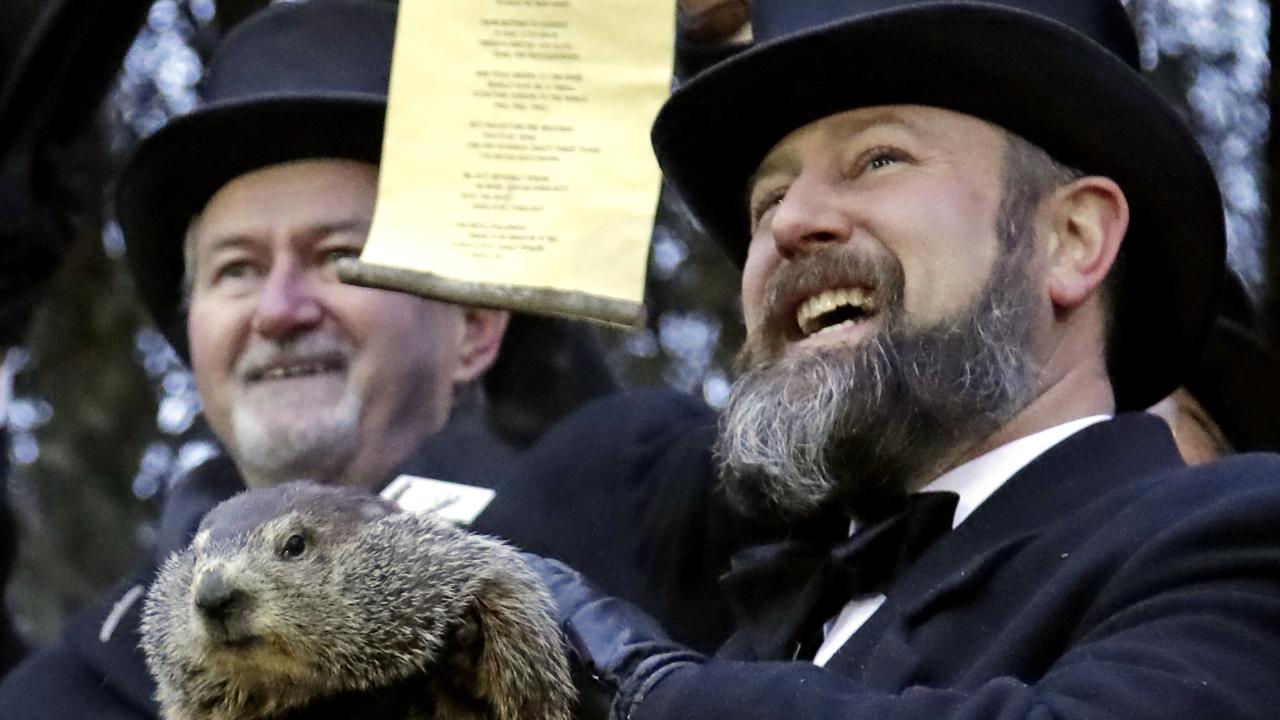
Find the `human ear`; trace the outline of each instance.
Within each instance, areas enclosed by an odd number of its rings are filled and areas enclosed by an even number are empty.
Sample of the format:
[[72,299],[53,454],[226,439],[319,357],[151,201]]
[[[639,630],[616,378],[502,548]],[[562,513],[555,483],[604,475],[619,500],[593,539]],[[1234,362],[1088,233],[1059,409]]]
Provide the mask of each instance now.
[[1050,297],[1055,307],[1070,310],[1080,305],[1099,288],[1113,264],[1129,224],[1129,208],[1124,193],[1114,181],[1106,177],[1088,176],[1063,186],[1053,192],[1042,207],[1050,224],[1049,260],[1050,264]]
[[496,360],[511,314],[506,311],[481,308],[467,307],[463,309],[463,336],[459,348],[458,362],[455,366],[453,378],[455,383],[464,383],[476,379],[491,367]]

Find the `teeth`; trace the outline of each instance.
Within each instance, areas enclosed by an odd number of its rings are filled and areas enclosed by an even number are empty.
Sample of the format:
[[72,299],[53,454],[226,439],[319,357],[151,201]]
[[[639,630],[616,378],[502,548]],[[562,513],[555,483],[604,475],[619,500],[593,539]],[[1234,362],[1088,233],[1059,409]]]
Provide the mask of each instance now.
[[258,377],[262,380],[275,380],[322,373],[327,371],[328,367],[321,363],[304,364],[272,367],[262,371]]
[[797,324],[805,336],[837,329],[853,323],[852,319],[826,326],[818,320],[823,316],[841,307],[848,306],[856,309],[866,315],[874,311],[870,296],[864,288],[850,287],[823,291],[802,303],[796,313]]

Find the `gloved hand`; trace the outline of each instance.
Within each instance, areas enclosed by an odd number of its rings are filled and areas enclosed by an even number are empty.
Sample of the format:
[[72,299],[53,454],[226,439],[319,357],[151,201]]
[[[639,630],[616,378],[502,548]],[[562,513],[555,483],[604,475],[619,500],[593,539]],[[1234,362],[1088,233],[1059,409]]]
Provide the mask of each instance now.
[[579,717],[594,720],[628,720],[636,706],[657,683],[674,672],[691,668],[706,662],[706,658],[670,639],[654,619],[626,602],[606,595],[578,572],[557,561],[526,553],[523,559],[548,588],[557,606],[557,621],[566,638],[575,684],[579,692]]

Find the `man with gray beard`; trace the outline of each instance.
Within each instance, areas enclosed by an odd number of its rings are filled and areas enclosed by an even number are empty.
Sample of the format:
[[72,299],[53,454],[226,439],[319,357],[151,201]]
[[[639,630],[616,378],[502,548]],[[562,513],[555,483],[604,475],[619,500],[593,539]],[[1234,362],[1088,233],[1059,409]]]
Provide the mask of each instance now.
[[782,538],[738,553],[721,581],[738,627],[712,658],[669,639],[655,621],[552,561],[528,558],[551,588],[578,665],[585,715],[620,720],[930,720],[1271,718],[1280,702],[1280,457],[1255,454],[1188,468],[1164,423],[1141,411],[1177,387],[1201,350],[1216,309],[1225,244],[1221,202],[1212,170],[1191,133],[1139,72],[1136,36],[1119,0],[810,0],[756,0],[753,47],[710,68],[673,92],[655,122],[652,141],[663,169],[692,212],[740,265],[747,343],[716,446],[725,490],[742,510],[782,525]]
[[[914,327],[903,311],[904,272],[894,255],[870,247],[863,256],[818,249],[779,270],[767,286],[762,328],[750,334],[738,358],[739,372],[723,414],[716,449],[725,490],[743,511],[799,518],[813,515],[838,496],[841,506],[869,516],[895,504],[915,476],[941,474],[955,450],[997,429],[1030,401],[1037,379],[1028,311],[1034,303],[1028,265],[1034,240],[1030,228],[1039,198],[1066,171],[1025,141],[1009,135],[1002,171],[1002,200],[996,227],[1002,253],[972,307],[923,327]],[[787,357],[783,350],[788,294],[859,283],[879,288],[885,300],[880,330],[860,344],[820,348],[811,354]]]
[[[71,618],[58,642],[35,653],[0,681],[0,718],[147,720],[158,716],[154,685],[138,645],[141,598],[167,556],[187,545],[206,511],[235,492],[302,478],[381,492],[413,509],[431,509],[470,528],[573,563],[612,589],[690,631],[681,637],[702,647],[722,638],[729,623],[713,602],[687,610],[691,582],[637,582],[662,563],[652,554],[642,513],[648,494],[620,492],[602,478],[618,479],[622,471],[573,479],[519,470],[554,415],[536,404],[509,402],[528,384],[562,413],[611,384],[593,347],[569,344],[576,335],[530,336],[556,327],[521,316],[508,327],[508,312],[445,303],[339,282],[336,261],[360,254],[374,209],[397,7],[381,0],[312,0],[270,4],[223,36],[204,74],[202,103],[146,138],[126,163],[117,186],[117,210],[136,287],[160,330],[192,368],[206,421],[227,452],[175,478],[169,485],[150,558],[103,597]],[[625,393],[612,405],[597,409],[615,431],[594,445],[602,457],[641,456],[652,441],[699,432],[701,457],[708,455],[711,412],[673,391]],[[503,427],[485,412],[497,401],[522,422]],[[693,572],[694,581],[714,591],[710,572]],[[513,349],[508,329],[525,333]],[[619,528],[615,517],[631,518],[632,526]],[[706,481],[688,494],[709,493]],[[489,382],[498,369],[506,382]]]

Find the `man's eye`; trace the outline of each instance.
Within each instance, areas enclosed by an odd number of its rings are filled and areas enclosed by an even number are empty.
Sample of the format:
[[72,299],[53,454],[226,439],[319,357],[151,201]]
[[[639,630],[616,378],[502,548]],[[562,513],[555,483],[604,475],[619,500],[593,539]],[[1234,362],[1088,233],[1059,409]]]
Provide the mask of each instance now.
[[753,227],[761,221],[767,213],[781,203],[785,197],[786,192],[786,188],[779,188],[762,194],[753,201],[750,212],[750,216]]
[[229,280],[241,280],[250,279],[257,276],[257,269],[254,264],[246,260],[226,262],[215,267],[211,280],[213,284]]
[[359,257],[361,249],[357,248],[334,248],[325,251],[323,258],[325,263],[333,263],[341,259],[352,258],[354,259]]
[[905,152],[894,148],[876,148],[864,154],[860,163],[860,167],[866,170],[878,170],[901,162],[908,159],[908,157]]

